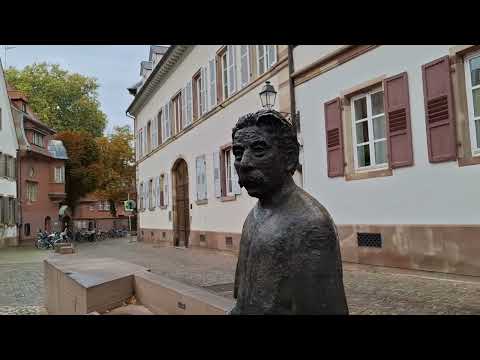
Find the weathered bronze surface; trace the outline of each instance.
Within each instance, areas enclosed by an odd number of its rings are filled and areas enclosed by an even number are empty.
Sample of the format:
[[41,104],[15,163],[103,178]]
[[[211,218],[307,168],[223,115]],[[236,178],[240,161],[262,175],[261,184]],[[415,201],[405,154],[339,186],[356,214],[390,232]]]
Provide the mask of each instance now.
[[248,114],[240,118],[232,132],[233,150],[240,186],[244,187],[250,195],[259,199],[255,207],[251,210],[244,223],[235,278],[234,295],[237,301],[230,314],[349,314],[343,285],[342,266],[338,238],[334,222],[325,208],[314,198],[295,184],[292,177],[298,165],[299,146],[294,128],[279,112],[262,110],[254,114]]

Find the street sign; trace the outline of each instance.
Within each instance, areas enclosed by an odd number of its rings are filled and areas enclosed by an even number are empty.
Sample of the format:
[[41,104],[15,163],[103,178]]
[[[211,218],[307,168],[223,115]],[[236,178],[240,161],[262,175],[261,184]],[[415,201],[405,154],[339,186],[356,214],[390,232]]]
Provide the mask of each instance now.
[[135,201],[131,200],[128,200],[124,202],[124,205],[125,211],[130,212],[134,211],[134,210],[136,206]]

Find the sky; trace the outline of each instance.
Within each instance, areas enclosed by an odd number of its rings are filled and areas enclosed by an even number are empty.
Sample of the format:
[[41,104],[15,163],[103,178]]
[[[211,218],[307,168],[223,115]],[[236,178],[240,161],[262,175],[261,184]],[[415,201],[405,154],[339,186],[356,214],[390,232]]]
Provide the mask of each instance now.
[[111,132],[114,126],[133,125],[133,120],[124,114],[134,97],[128,93],[127,88],[136,83],[140,78],[140,62],[149,58],[149,45],[7,45],[15,48],[7,50],[5,60],[5,44],[0,47],[0,55],[4,68],[12,66],[20,69],[35,62],[45,62],[58,64],[66,70],[79,73],[86,76],[97,78],[99,86],[98,93],[102,111],[107,114],[108,123],[105,130],[107,134]]

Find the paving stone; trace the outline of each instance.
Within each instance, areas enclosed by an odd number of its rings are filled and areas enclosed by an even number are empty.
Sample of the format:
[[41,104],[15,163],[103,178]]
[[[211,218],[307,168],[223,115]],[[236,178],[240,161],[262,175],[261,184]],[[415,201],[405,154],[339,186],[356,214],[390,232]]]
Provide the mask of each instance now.
[[[431,273],[353,264],[344,264],[344,282],[350,313],[366,315],[417,314],[480,314],[480,278],[462,277],[445,274]],[[152,272],[195,286],[201,286],[222,296],[231,298],[237,259],[234,255],[203,249],[190,249],[186,250],[169,247],[156,247],[151,244],[133,241],[129,238],[119,238],[93,243],[81,243],[76,246],[77,253],[68,256],[91,258],[98,257],[111,257],[150,268]],[[62,256],[51,252],[34,250],[26,248],[13,251],[0,250],[0,314],[46,314],[43,306],[44,288],[42,260],[48,256]]]

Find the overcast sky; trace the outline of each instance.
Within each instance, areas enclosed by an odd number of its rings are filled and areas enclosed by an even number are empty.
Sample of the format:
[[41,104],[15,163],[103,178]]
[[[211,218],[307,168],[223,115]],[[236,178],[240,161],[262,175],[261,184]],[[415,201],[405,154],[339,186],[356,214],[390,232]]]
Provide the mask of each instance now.
[[4,67],[14,66],[20,69],[35,62],[43,62],[56,63],[66,70],[97,78],[100,86],[98,90],[102,111],[106,113],[108,118],[107,133],[111,132],[114,126],[128,124],[133,126],[133,119],[126,116],[125,112],[133,98],[128,92],[126,88],[137,82],[140,77],[139,73],[140,61],[148,60],[149,50],[149,45],[41,45],[12,45],[14,49],[7,50],[7,55],[5,63],[5,49],[3,44],[0,49],[0,55]]

